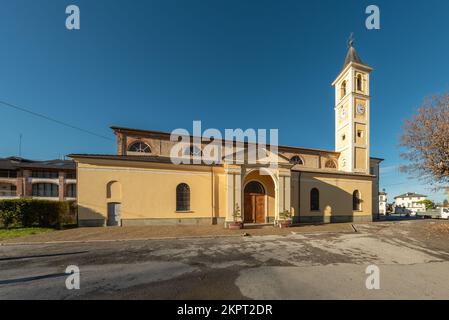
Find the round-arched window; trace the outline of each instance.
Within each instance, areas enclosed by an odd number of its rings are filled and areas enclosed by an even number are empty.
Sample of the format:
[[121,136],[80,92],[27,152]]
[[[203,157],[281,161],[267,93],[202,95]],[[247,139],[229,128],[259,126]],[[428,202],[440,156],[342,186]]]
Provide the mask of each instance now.
[[190,146],[190,147],[185,149],[184,154],[184,155],[189,156],[198,157],[202,155],[202,153],[201,149],[196,146]]
[[177,186],[176,191],[176,211],[189,211],[190,209],[190,188],[186,183],[182,183]]
[[357,89],[358,91],[362,91],[362,77],[359,73],[359,75],[357,75],[356,81]]
[[136,141],[129,146],[128,151],[132,152],[147,153],[151,153],[151,149],[149,145],[144,142],[140,141]]
[[343,98],[346,94],[347,93],[346,88],[346,81],[343,81],[341,85],[340,92],[340,98]]
[[361,209],[361,199],[360,192],[357,190],[356,189],[353,193],[353,210],[356,211],[360,211]]
[[302,165],[304,164],[302,159],[300,159],[302,158],[298,156],[294,156],[290,159],[290,163],[296,165]]
[[325,168],[329,168],[336,169],[337,165],[336,167],[336,164],[334,160],[328,160],[325,164]]
[[256,181],[251,181],[245,186],[244,193],[251,194],[265,194],[265,189],[262,184]]
[[310,210],[313,211],[319,211],[320,206],[319,195],[319,191],[317,188],[313,188],[310,192]]

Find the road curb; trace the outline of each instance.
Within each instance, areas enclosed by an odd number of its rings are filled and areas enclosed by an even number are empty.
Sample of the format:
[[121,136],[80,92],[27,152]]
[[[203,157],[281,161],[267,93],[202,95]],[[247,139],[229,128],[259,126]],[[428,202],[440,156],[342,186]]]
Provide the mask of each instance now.
[[300,232],[296,232],[292,231],[290,234],[283,234],[285,235],[277,234],[255,235],[246,235],[245,236],[246,232],[241,234],[219,235],[193,236],[167,237],[133,238],[135,239],[109,239],[87,240],[67,240],[55,241],[33,242],[24,242],[4,243],[0,243],[0,247],[3,246],[14,246],[37,245],[65,244],[86,243],[98,243],[121,242],[144,241],[169,240],[198,239],[207,239],[226,238],[249,237],[277,236],[302,235],[320,234],[324,233],[329,234],[333,233],[337,234],[348,233],[355,233],[357,232],[354,227],[354,231],[349,230],[341,231],[322,231]]
[[50,244],[57,244],[80,243],[96,243],[119,242],[138,241],[142,241],[165,240],[173,240],[192,239],[199,238],[197,239],[208,238],[212,238],[235,237],[242,237],[243,234],[232,235],[225,235],[203,236],[194,236],[172,237],[157,237],[145,238],[123,239],[108,239],[86,240],[66,240],[56,241],[34,242],[28,242],[6,243],[0,243],[0,246],[27,245]]

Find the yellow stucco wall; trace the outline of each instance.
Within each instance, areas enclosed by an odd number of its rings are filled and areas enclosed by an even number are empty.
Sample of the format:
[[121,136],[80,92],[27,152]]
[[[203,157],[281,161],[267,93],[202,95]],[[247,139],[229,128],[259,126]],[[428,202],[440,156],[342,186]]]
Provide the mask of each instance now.
[[358,147],[356,147],[355,150],[355,168],[358,169],[366,170],[367,152],[366,148]]
[[[143,162],[135,162],[100,160],[85,160],[77,163],[78,183],[78,211],[80,220],[101,219],[107,219],[107,202],[121,202],[121,219],[145,219],[149,218],[172,219],[226,217],[226,190],[223,169],[217,167],[213,168],[202,166],[176,166],[169,164],[162,164]],[[186,183],[190,186],[191,212],[176,212],[176,188],[179,183]],[[108,193],[108,184],[113,186]],[[213,183],[216,187],[213,194]]]
[[[366,177],[343,175],[323,174],[302,172],[300,180],[299,202],[297,199],[299,194],[292,194],[293,203],[300,203],[300,216],[313,216],[318,217],[345,216],[352,215],[357,217],[364,216],[368,217],[372,215],[372,178]],[[320,211],[310,211],[310,192],[313,188],[318,188],[320,197]],[[362,203],[361,207],[362,211],[353,211],[352,204],[352,194],[357,189],[361,194]]]
[[[203,219],[210,222],[214,218],[225,219],[227,211],[227,193],[226,177],[223,167],[163,164],[159,163],[116,160],[83,159],[77,161],[78,185],[78,211],[80,221],[107,219],[107,203],[121,203],[121,219],[132,221],[143,219]],[[372,213],[372,178],[367,176],[359,176],[335,174],[331,172],[316,173],[308,172],[292,172],[290,191],[291,205],[294,209],[295,215],[302,217],[332,217],[339,216],[370,217]],[[242,194],[246,183],[252,180],[260,181],[267,190],[267,212],[270,222],[275,218],[276,206],[275,183],[270,175],[260,175],[258,169],[247,174],[243,180]],[[187,183],[190,188],[190,212],[176,212],[176,188],[179,183]],[[310,212],[310,192],[311,188],[318,188],[320,193],[320,212]],[[362,196],[362,211],[352,211],[352,193],[358,189]]]

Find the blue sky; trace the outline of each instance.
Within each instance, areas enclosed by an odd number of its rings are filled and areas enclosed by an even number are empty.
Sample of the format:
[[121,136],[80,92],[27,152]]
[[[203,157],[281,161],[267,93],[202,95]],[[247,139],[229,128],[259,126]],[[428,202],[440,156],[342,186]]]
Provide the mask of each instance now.
[[[18,155],[18,136],[22,133],[22,156],[35,159],[57,158],[70,153],[115,153],[114,137],[108,126],[114,125],[168,131],[179,127],[191,130],[192,120],[201,120],[204,128],[279,128],[280,144],[334,150],[334,94],[331,84],[340,70],[346,53],[346,41],[350,32],[354,32],[356,48],[363,61],[372,66],[371,155],[387,159],[382,165],[381,186],[392,196],[408,191],[424,192],[436,200],[443,200],[443,194],[434,194],[426,187],[398,172],[397,167],[402,163],[398,146],[403,120],[410,117],[426,96],[449,89],[449,42],[447,36],[449,29],[449,1],[341,1],[155,0],[151,1],[99,0],[92,1],[76,0],[0,0],[0,38],[2,42],[0,53],[0,100],[16,104],[111,138],[107,140],[68,128],[0,105],[0,156]],[[81,12],[81,31],[70,31],[65,28],[65,7],[70,4],[79,5]],[[381,13],[381,30],[366,30],[365,25],[365,7],[370,4],[379,5]]]

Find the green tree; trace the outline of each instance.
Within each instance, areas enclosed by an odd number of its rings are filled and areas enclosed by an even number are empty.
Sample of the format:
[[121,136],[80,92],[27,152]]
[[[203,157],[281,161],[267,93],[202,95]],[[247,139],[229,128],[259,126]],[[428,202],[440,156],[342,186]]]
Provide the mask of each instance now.
[[435,203],[432,201],[428,199],[424,200],[423,200],[418,203],[420,203],[425,205],[426,210],[433,209],[435,208]]

